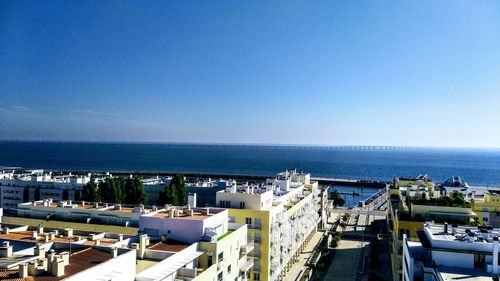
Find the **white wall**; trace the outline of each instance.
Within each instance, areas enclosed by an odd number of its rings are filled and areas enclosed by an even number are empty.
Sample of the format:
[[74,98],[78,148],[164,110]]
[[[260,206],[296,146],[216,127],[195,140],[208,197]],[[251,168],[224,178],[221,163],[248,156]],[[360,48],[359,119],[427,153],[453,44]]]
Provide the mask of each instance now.
[[474,268],[474,254],[464,253],[450,252],[446,252],[434,250],[433,249],[432,254],[433,261],[439,266],[455,267],[462,268]]
[[73,275],[64,280],[71,281],[103,280],[130,281],[135,280],[136,268],[136,250],[131,250],[126,253],[124,253],[115,258],[114,258]]

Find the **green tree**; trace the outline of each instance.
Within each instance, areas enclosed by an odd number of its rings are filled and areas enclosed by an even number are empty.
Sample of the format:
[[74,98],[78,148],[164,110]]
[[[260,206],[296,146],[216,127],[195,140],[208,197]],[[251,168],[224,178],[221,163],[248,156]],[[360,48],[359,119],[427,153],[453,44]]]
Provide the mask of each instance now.
[[187,186],[183,175],[179,173],[176,173],[170,182],[165,188],[159,195],[158,204],[161,205],[165,204],[169,204],[177,206],[182,205],[187,205],[188,199],[187,190]]
[[92,202],[98,202],[101,200],[97,184],[95,183],[94,179],[91,179],[88,183],[83,186],[81,194],[81,200]]
[[186,205],[188,204],[188,200],[187,187],[184,176],[180,173],[176,173],[172,179],[170,183],[170,185],[174,187],[176,192],[177,200],[178,204],[175,205]]
[[344,205],[345,204],[345,200],[342,198],[337,190],[334,190],[331,195],[332,201],[333,206],[336,208],[336,207],[340,207]]
[[130,204],[143,204],[145,203],[147,198],[146,195],[142,181],[139,178],[135,177],[133,179],[129,179],[125,180],[123,187],[124,196],[123,194],[124,201],[125,203]]

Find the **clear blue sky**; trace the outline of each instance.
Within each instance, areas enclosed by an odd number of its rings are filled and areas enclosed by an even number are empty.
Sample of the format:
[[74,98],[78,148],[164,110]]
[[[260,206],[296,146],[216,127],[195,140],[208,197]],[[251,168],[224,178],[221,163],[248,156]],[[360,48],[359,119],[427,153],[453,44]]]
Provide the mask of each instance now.
[[0,139],[136,141],[321,144],[340,145],[383,145],[500,147],[500,2],[494,1],[129,1],[21,1],[0,1]]

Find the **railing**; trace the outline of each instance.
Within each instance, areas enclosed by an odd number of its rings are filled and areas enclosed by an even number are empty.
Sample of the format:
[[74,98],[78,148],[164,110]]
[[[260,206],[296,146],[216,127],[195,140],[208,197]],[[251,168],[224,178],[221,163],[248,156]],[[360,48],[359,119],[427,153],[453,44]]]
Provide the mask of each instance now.
[[224,260],[219,260],[217,263],[217,269],[219,270],[223,268],[224,268]]
[[240,254],[245,255],[252,251],[254,248],[254,241],[250,241],[249,243],[248,241],[246,245],[242,245],[241,248]]
[[251,269],[254,265],[254,261],[253,258],[249,257],[244,257],[240,259],[240,271],[242,272],[246,272]]

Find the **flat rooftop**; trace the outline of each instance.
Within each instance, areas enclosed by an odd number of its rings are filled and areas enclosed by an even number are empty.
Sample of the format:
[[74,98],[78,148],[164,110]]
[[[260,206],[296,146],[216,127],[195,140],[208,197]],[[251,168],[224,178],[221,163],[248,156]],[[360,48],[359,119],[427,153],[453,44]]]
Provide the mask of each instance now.
[[[38,234],[38,238],[33,240],[32,235],[32,231],[15,231],[8,234],[0,234],[0,239],[19,241],[31,243],[37,243],[44,242],[45,236],[49,235],[49,231],[42,234]],[[79,241],[87,239],[83,244],[86,245],[95,245],[95,241],[89,240],[89,236],[76,234],[71,237],[63,237],[59,234],[52,240],[49,242],[68,243],[73,243],[77,241],[75,236],[79,236]],[[118,238],[113,238],[105,237],[100,239],[100,245],[105,246],[109,246],[119,241]]]
[[484,227],[471,227],[459,226],[452,230],[452,226],[448,224],[448,230],[446,233],[444,230],[444,225],[440,224],[432,224],[424,227],[432,236],[428,238],[433,240],[448,241],[467,242],[471,239],[473,239],[475,243],[493,243],[493,237],[500,237],[500,228]]
[[[104,262],[112,258],[111,257],[110,253],[96,249],[91,248],[81,249],[76,249],[72,248],[70,259],[70,264],[65,267],[65,274],[59,277],[53,276],[48,273],[46,273],[36,276],[30,276],[26,278],[18,278],[19,271],[18,269],[6,270],[0,270],[0,280],[19,280],[34,281],[38,280],[49,281],[58,281],[69,277],[75,274]],[[55,252],[59,253],[64,252],[69,252],[69,249],[60,249]]]
[[484,270],[469,269],[446,267],[438,267],[438,271],[441,276],[443,280],[450,280],[471,281],[492,281],[492,275]]
[[[176,216],[171,219],[179,219],[198,220],[203,220],[213,215],[214,214],[205,215],[199,212],[194,211],[192,215],[181,213],[177,216]],[[170,218],[170,211],[165,211],[160,211],[154,214],[154,217],[166,218]]]
[[[55,208],[53,209],[61,208],[76,209],[80,210],[97,211],[105,211],[123,213],[134,213],[134,207],[127,207],[123,206],[119,209],[115,209],[113,204],[107,204],[99,203],[94,208],[94,204],[90,202],[85,203],[85,205],[79,204],[77,203],[65,204],[62,206],[58,206],[58,203],[52,202],[45,208]],[[44,207],[43,201],[35,201],[35,207]],[[150,210],[147,209],[143,209],[147,212],[146,213]],[[26,205],[29,206],[31,205]]]
[[178,252],[186,248],[192,244],[185,243],[178,241],[169,239],[165,242],[159,241],[151,241],[148,247],[146,248],[153,250],[163,251],[172,252]]

